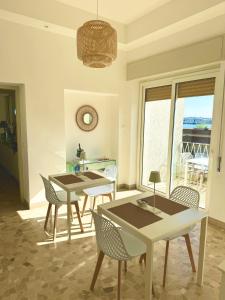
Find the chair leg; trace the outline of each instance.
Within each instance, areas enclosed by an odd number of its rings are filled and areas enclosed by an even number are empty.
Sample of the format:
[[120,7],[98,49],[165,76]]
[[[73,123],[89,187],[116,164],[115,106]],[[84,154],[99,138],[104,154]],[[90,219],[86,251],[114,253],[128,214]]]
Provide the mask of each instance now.
[[145,262],[146,258],[146,254],[145,253],[141,255],[139,261],[139,262],[141,265],[144,259]]
[[121,284],[121,265],[122,261],[118,261],[118,281],[117,296],[117,300],[120,300],[120,296]]
[[83,207],[81,216],[83,217],[84,215],[85,210],[87,201],[88,199],[88,195],[85,195]]
[[55,205],[55,213],[54,220],[53,235],[53,239],[55,242],[56,234],[56,229],[57,221],[58,211],[58,207],[59,206]]
[[98,258],[95,269],[93,277],[90,288],[91,291],[95,290],[94,289],[95,284],[100,270],[102,263],[102,262],[104,258],[104,253],[101,251],[100,250],[98,257]]
[[94,197],[93,202],[93,208],[92,208],[94,211],[96,201],[96,197]]
[[44,231],[47,231],[47,226],[49,217],[51,210],[52,204],[50,203],[49,202],[46,216],[46,218],[44,226]]
[[83,226],[80,214],[78,201],[75,201],[74,205],[75,203],[75,205],[77,216],[80,227],[82,234],[84,232],[83,227]]
[[71,208],[71,224],[73,221],[73,214],[72,205]]
[[185,234],[187,235],[184,235],[185,240],[189,256],[192,268],[192,271],[195,272],[196,272],[196,270],[194,260],[192,249],[191,244],[190,238],[189,234]]
[[126,274],[127,272],[127,261],[124,261],[124,270]]
[[165,259],[164,265],[164,269],[163,282],[163,287],[165,287],[166,279],[167,266],[168,258],[169,244],[169,239],[166,243]]
[[111,203],[113,200],[111,192],[110,194],[109,192],[108,196],[110,200]]
[[[140,265],[144,259],[145,266],[146,268],[146,253],[145,253],[141,255],[139,261]],[[154,285],[152,283],[152,293],[154,297],[155,295]]]

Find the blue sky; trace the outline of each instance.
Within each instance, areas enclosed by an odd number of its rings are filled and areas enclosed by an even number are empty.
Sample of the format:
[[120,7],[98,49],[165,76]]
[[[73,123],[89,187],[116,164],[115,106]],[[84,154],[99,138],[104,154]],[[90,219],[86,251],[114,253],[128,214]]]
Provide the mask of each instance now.
[[212,95],[213,96],[209,96],[193,97],[185,98],[184,105],[185,105],[184,112],[184,117],[201,117],[212,118],[213,106],[213,102],[214,96]]

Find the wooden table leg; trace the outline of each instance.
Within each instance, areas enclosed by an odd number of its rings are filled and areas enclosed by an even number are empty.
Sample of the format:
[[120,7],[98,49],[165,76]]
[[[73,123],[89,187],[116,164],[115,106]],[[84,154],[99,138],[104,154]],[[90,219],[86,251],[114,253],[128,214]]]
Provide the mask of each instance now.
[[152,292],[153,274],[153,263],[154,247],[154,243],[150,241],[145,245],[147,246],[146,253],[146,260],[145,277],[145,300],[152,300]]
[[204,267],[205,249],[206,240],[207,230],[208,217],[206,217],[201,220],[200,243],[199,244],[199,256],[198,265],[197,282],[199,286],[202,286],[203,284],[203,279]]
[[68,190],[67,193],[67,218],[68,234],[68,241],[71,241],[71,194]]

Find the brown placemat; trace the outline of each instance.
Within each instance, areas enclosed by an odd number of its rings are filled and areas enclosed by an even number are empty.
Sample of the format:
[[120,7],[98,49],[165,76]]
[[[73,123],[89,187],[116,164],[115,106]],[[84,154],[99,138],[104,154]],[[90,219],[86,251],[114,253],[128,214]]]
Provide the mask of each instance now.
[[[155,207],[159,209],[165,213],[169,215],[173,215],[175,214],[183,211],[189,209],[189,207],[183,205],[176,202],[163,197],[156,194]],[[154,206],[154,196],[152,196],[148,197],[141,200],[145,201],[148,205],[153,206]]]
[[156,222],[163,219],[149,211],[142,209],[142,208],[131,203],[127,203],[108,209],[108,210],[132,225],[139,229],[146,226]]
[[66,175],[64,175],[55,177],[55,179],[56,179],[62,183],[66,185],[71,184],[82,182],[84,181],[84,180],[74,175],[70,174]]
[[86,172],[83,174],[85,177],[89,177],[88,178],[93,180],[96,179],[104,178],[104,177],[95,173],[91,172]]

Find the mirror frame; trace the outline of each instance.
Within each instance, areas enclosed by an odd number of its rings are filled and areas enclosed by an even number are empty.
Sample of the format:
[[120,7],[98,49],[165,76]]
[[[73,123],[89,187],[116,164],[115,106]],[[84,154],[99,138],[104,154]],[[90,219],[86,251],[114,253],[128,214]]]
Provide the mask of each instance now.
[[[91,131],[95,129],[98,123],[98,116],[97,112],[92,106],[88,105],[84,105],[80,107],[79,107],[76,113],[75,119],[78,126],[81,130],[86,131]],[[86,124],[83,119],[85,114],[88,114],[86,113],[91,114],[92,118],[92,122],[90,124]]]

